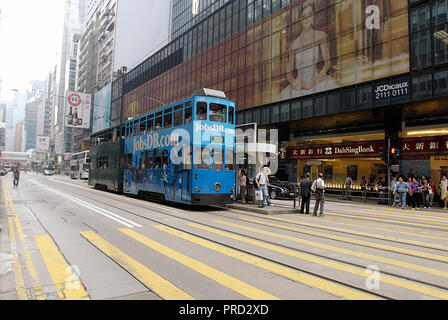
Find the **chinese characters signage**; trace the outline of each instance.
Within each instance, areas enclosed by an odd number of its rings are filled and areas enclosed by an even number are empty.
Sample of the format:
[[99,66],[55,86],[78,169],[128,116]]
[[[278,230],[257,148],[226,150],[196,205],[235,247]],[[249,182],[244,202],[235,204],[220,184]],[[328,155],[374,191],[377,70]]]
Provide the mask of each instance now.
[[406,155],[410,154],[435,155],[443,153],[448,153],[448,137],[444,136],[442,137],[436,137],[427,139],[423,139],[403,140],[401,143],[401,154]]
[[308,159],[317,159],[321,158],[325,159],[330,158],[341,158],[364,157],[380,157],[382,154],[384,146],[384,142],[374,142],[370,143],[326,145],[319,145],[299,147],[289,148],[288,151],[289,160]]

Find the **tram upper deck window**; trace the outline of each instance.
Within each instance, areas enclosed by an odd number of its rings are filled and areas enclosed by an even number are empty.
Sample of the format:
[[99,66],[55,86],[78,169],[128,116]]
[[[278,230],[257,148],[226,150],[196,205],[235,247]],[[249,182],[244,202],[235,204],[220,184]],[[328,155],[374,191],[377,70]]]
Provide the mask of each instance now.
[[140,135],[144,135],[146,132],[146,122],[143,118],[140,123]]
[[209,120],[211,121],[225,123],[226,121],[226,115],[227,107],[224,105],[211,103],[210,106],[210,113]]
[[171,111],[171,110],[167,113],[165,113],[164,118],[164,129],[167,129],[172,128],[172,123],[173,117]]
[[183,105],[180,105],[175,107],[174,120],[174,127],[178,127],[183,125]]
[[154,119],[155,118],[151,117],[147,120],[147,132],[150,133],[150,132],[154,131]]
[[139,132],[139,123],[137,120],[134,124],[134,136],[138,136]]
[[207,103],[202,102],[198,102],[196,106],[197,112],[196,116],[196,120],[206,121],[207,119]]
[[234,113],[235,115],[234,111],[235,111],[234,107],[229,107],[228,110],[229,110],[228,113],[228,123],[231,124],[235,124]]
[[155,123],[155,130],[158,131],[158,130],[162,130],[162,126],[163,114],[164,113],[160,112],[156,114]]
[[189,107],[185,109],[185,122],[183,123],[188,124],[192,122],[192,107]]

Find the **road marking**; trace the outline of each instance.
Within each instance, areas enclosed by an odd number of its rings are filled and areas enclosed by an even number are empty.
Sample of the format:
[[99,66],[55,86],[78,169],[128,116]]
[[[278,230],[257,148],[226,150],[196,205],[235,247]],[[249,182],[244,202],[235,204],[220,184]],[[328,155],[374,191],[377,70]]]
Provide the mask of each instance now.
[[80,280],[75,276],[65,260],[54,243],[48,235],[41,236],[36,236],[35,239],[48,271],[52,279],[53,284],[55,285],[58,291],[58,295],[61,299],[68,300],[90,300],[89,296]]
[[[425,247],[447,251],[448,251],[448,247],[442,245],[414,240],[407,239],[384,235],[365,232],[329,226],[314,224],[295,220],[291,220],[278,217],[266,217],[265,219],[283,222],[285,222],[296,225],[305,226],[332,231],[340,232],[355,235],[374,238],[384,240],[395,242],[399,242],[411,245],[423,246]],[[246,218],[241,218],[242,220],[246,220]],[[295,218],[297,216],[289,216]],[[320,237],[322,234],[320,232]],[[402,248],[400,248],[401,253]]]
[[376,249],[380,249],[397,253],[420,257],[421,258],[435,260],[443,262],[448,262],[448,257],[433,254],[404,248],[385,245],[379,243],[357,239],[334,235],[327,234],[325,233],[312,231],[300,228],[293,227],[270,223],[253,219],[247,218],[241,218],[241,220],[258,224],[260,224],[277,228],[280,228],[296,232],[303,233],[319,237],[350,243],[352,244],[370,247]]
[[[14,223],[17,230],[17,234],[22,246],[26,266],[29,273],[33,281],[33,291],[37,300],[46,300],[46,297],[44,293],[41,285],[35,268],[30,254],[27,248],[26,242],[17,211],[11,198],[11,195],[6,185],[4,180],[2,178],[2,187],[4,194],[5,203],[7,210],[13,215],[13,219],[9,218],[11,222],[8,221],[11,230],[14,231]],[[19,264],[18,258],[17,247],[15,243],[15,231],[14,234],[14,254]],[[19,281],[23,281],[23,279],[19,279]]]
[[190,257],[184,255],[174,250],[152,240],[129,229],[118,229],[123,233],[137,241],[166,256],[173,260],[174,260],[209,278],[230,289],[250,299],[257,300],[278,300],[278,298],[241,281],[218,270]]
[[[365,212],[370,212],[374,213],[378,212],[383,213],[388,213],[401,214],[405,213],[409,215],[421,216],[426,217],[443,218],[447,218],[446,214],[442,212],[430,211],[424,210],[420,211],[422,214],[413,213],[412,211],[408,210],[403,211],[403,209],[398,209],[390,207],[386,210],[385,208],[379,206],[374,210],[370,208],[361,207],[357,207],[357,211],[358,210]],[[353,208],[353,205],[350,205],[351,208]],[[427,214],[431,214],[432,215],[427,215]]]
[[332,282],[315,276],[309,275],[305,273],[256,257],[250,255],[200,238],[166,226],[158,225],[155,228],[196,244],[206,248],[212,250],[239,260],[271,272],[319,289],[339,297],[343,297],[350,300],[377,300],[377,298],[373,296]]
[[28,296],[26,290],[23,276],[22,272],[22,268],[18,259],[16,247],[16,235],[12,218],[8,218],[8,224],[9,236],[11,251],[13,258],[13,269],[16,285],[16,292],[19,300],[28,300]]
[[399,224],[404,225],[411,225],[425,228],[440,229],[448,230],[448,227],[437,226],[419,223],[408,222],[401,220],[395,220],[385,219],[373,218],[365,216],[352,214],[348,214],[327,212],[324,214],[331,216],[345,217],[354,218],[352,217],[368,220],[377,221],[390,222]]
[[134,277],[149,289],[154,292],[163,299],[170,300],[194,300],[194,298],[177,287],[134,259],[127,255],[116,247],[102,238],[97,234],[91,231],[81,232],[82,236],[107,256],[127,271]]
[[[167,211],[175,213],[181,213],[182,211],[172,209],[168,207],[161,205],[154,205],[149,202],[140,200],[136,200],[129,198],[126,199],[129,201],[135,203],[142,204],[142,202],[147,206],[159,209],[161,208]],[[66,182],[59,181],[55,179],[49,179],[49,180],[54,182],[71,186],[81,189],[92,191],[99,191],[96,193],[102,193],[105,191],[101,191],[84,186],[80,186],[75,184],[71,184]],[[111,196],[115,196],[114,194],[110,194]],[[118,197],[116,200],[119,201]]]
[[[189,226],[215,234],[266,249],[314,263],[323,266],[341,271],[355,275],[366,279],[365,269],[354,267],[340,263],[306,254],[301,253],[293,250],[255,240],[245,237],[232,234],[231,233],[204,226],[194,223],[187,223]],[[448,300],[448,292],[413,282],[381,274],[380,281],[399,287],[426,295],[441,299]]]
[[322,249],[336,252],[361,258],[371,260],[388,264],[411,270],[418,271],[446,278],[448,278],[448,272],[401,261],[375,255],[342,248],[328,245],[312,241],[305,240],[300,238],[288,236],[280,234],[244,226],[220,220],[213,221],[214,222],[236,228],[269,236],[281,239],[287,240]]
[[35,182],[34,183],[60,196],[70,200],[74,202],[79,205],[89,209],[90,210],[98,213],[125,226],[129,228],[139,227],[143,227],[143,226],[132,221],[119,215],[98,207],[94,205],[84,201],[80,199],[55,190],[39,183]]
[[398,221],[407,221],[420,222],[419,219],[423,222],[429,222],[438,225],[448,225],[448,221],[445,222],[447,223],[443,223],[444,220],[437,220],[427,219],[423,217],[419,217],[409,216],[404,213],[402,215],[392,214],[381,213],[365,212],[361,212],[353,210],[344,210],[346,211],[338,210],[334,210],[333,208],[332,212],[350,214],[364,215],[368,215],[382,217],[387,217],[391,219],[392,219],[396,218],[401,220]]

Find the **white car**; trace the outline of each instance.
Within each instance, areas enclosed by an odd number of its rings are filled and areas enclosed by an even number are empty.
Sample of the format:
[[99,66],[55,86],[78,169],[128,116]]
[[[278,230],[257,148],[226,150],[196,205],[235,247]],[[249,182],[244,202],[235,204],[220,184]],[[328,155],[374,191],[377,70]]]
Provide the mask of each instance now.
[[53,176],[54,174],[54,170],[49,169],[45,169],[44,171],[44,175],[47,176]]

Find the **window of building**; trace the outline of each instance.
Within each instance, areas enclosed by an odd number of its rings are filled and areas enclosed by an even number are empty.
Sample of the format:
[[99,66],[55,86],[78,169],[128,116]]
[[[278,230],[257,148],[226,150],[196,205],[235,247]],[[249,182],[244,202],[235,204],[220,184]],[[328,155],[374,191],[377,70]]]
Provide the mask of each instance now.
[[432,74],[427,74],[429,75],[424,75],[416,77],[413,77],[412,82],[412,86],[413,98],[416,99],[422,99],[431,97],[432,93]]

